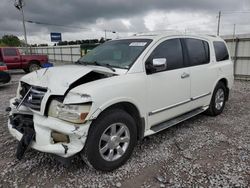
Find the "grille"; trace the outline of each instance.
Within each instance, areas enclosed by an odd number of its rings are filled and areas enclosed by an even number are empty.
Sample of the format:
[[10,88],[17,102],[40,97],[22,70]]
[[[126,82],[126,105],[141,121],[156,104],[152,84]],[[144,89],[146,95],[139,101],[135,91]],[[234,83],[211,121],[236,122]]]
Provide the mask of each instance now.
[[21,92],[23,90],[27,92],[23,92],[22,97],[24,97],[27,93],[29,91],[28,95],[25,98],[23,104],[28,107],[34,110],[39,111],[40,111],[41,105],[41,103],[45,94],[46,94],[47,90],[46,88],[43,88],[35,86],[31,86],[27,84],[23,84]]

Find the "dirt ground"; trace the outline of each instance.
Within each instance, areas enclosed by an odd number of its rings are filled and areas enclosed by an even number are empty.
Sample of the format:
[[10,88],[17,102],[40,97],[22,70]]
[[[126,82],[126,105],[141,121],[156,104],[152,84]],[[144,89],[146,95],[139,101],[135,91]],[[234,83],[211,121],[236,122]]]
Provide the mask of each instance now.
[[5,87],[0,87],[0,167],[0,187],[95,187],[122,187],[126,188],[139,187],[250,187],[250,82],[236,81],[223,114],[216,117],[210,117],[202,114],[155,135],[146,138],[137,145],[129,161],[122,167],[112,172],[108,173],[99,172],[88,168],[77,155],[70,166],[66,167],[59,163],[53,156],[30,149],[22,160],[18,161],[15,157],[15,153],[17,142],[9,133],[7,129],[7,114],[4,109],[8,106],[9,99],[15,96],[16,89],[19,78],[25,74],[16,72],[12,76],[12,84]]

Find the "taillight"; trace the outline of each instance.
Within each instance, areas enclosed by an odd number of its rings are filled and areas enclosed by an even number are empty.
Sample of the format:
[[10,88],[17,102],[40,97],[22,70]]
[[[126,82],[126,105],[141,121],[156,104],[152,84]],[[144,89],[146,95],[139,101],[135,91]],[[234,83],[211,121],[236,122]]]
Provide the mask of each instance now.
[[8,70],[7,66],[0,66],[0,71],[8,71]]

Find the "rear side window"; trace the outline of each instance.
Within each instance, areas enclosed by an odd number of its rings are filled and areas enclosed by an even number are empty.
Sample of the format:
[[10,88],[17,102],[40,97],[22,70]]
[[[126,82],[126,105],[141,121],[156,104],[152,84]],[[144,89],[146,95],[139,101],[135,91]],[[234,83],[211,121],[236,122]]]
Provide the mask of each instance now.
[[158,46],[156,48],[153,52],[150,57],[151,60],[157,58],[166,58],[167,60],[167,70],[171,70],[181,68],[184,66],[183,63],[183,57],[182,48],[181,44],[180,39],[171,39],[163,42]]
[[8,49],[3,49],[4,55],[5,56],[17,56],[17,52],[16,49],[12,49],[8,48],[10,49],[6,48]]
[[224,42],[216,41],[217,42],[213,42],[214,47],[215,51],[216,59],[217,62],[220,61],[228,60],[229,59],[229,55],[228,51]]
[[208,42],[202,40],[189,38],[184,40],[186,41],[185,42],[189,58],[189,62],[190,66],[194,66],[199,65],[206,64],[210,62],[210,57],[209,46]]

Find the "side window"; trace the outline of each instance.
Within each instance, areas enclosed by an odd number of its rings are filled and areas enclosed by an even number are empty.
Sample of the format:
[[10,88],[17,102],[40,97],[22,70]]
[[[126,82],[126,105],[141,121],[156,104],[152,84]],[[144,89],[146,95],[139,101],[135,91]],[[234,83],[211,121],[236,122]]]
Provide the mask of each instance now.
[[157,58],[166,58],[167,60],[167,70],[171,70],[181,68],[184,66],[183,63],[183,59],[182,48],[181,44],[180,39],[170,39],[163,42],[158,46],[156,48],[152,53],[150,57],[150,60]]
[[228,51],[224,42],[216,41],[217,42],[213,42],[214,47],[215,51],[216,59],[217,62],[220,61],[228,60],[229,59],[229,55]]
[[208,42],[202,40],[189,38],[184,40],[186,41],[185,42],[189,58],[189,62],[190,66],[194,66],[199,65],[206,64],[210,62],[210,57],[209,46]]
[[16,49],[6,48],[4,50],[3,48],[4,56],[17,56],[17,52]]

